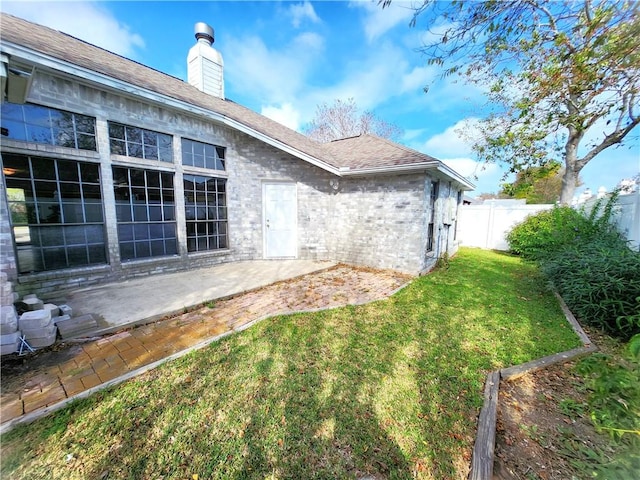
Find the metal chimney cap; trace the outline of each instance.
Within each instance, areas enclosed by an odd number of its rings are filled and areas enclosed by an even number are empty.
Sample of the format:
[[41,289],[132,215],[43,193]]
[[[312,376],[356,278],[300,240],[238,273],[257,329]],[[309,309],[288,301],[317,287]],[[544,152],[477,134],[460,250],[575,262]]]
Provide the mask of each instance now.
[[207,24],[203,22],[199,22],[195,24],[194,30],[195,36],[197,40],[206,39],[210,44],[214,44],[214,29]]

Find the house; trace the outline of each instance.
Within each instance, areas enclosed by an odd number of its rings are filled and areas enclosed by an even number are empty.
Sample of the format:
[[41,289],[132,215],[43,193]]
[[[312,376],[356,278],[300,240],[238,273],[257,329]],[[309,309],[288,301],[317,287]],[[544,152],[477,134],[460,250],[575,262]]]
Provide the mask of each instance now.
[[442,252],[455,252],[457,209],[464,191],[473,189],[468,181],[436,159],[394,143],[367,135],[321,144],[225,98],[222,57],[213,47],[213,30],[205,24],[196,24],[196,43],[188,55],[188,83],[54,30],[2,13],[0,28],[2,69],[1,150],[3,169],[0,197],[0,266],[19,292],[45,292],[153,273],[176,271],[245,260],[291,258],[329,260],[419,274],[430,269]]

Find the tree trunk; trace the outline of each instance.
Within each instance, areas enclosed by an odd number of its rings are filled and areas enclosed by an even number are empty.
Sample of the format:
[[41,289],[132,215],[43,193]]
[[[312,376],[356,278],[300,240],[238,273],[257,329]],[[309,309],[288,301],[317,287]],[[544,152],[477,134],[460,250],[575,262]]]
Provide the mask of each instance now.
[[571,127],[569,127],[570,134],[565,147],[565,172],[562,179],[562,186],[559,203],[563,205],[570,205],[572,201],[578,181],[579,175],[581,168],[578,164],[577,151],[582,135]]
[[574,171],[569,165],[567,165],[562,180],[562,186],[559,203],[563,205],[570,205],[573,199],[575,191],[578,181],[579,174]]

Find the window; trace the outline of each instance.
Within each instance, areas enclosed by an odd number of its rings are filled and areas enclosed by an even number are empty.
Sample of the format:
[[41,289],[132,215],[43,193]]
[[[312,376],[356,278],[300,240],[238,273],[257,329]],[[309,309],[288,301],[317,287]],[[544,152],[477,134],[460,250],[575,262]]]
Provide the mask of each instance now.
[[95,118],[75,113],[67,112],[51,108],[29,104],[21,105],[4,102],[1,107],[1,123],[3,135],[16,140],[43,143],[59,146],[79,149],[96,151],[95,126]]
[[454,232],[454,242],[457,238],[457,234],[459,222],[457,220],[459,215],[460,207],[460,206],[463,202],[463,192],[458,190],[457,194],[456,213],[456,224]]
[[7,195],[17,255],[19,273],[27,273],[106,263],[103,206],[100,184],[99,165],[90,163],[8,154],[3,155],[3,168],[6,179]]
[[182,161],[183,165],[212,169],[219,170],[225,170],[225,148],[182,138]]
[[122,261],[151,257],[171,255],[177,254],[177,246],[173,178],[171,173],[113,166],[113,172],[120,253]]
[[430,252],[434,250],[435,236],[435,211],[436,201],[439,195],[439,182],[435,181],[431,181],[430,198],[430,206],[431,212],[430,217],[430,221],[428,225],[427,240],[427,252]]
[[188,252],[195,252],[228,248],[226,193],[226,181],[222,179],[190,175],[184,175],[184,185]]
[[110,150],[112,154],[122,155],[139,158],[169,162],[173,162],[172,136],[165,134],[140,128],[109,122]]

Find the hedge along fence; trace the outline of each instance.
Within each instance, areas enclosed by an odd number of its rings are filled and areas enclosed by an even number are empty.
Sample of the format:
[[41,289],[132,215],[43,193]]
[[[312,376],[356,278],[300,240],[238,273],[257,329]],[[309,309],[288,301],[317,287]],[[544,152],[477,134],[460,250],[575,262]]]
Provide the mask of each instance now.
[[[617,196],[610,221],[624,236],[629,242],[629,245],[632,250],[640,251],[640,186],[638,186],[634,192],[624,195]],[[599,204],[597,197],[593,197],[584,202],[582,207],[585,212],[589,212]]]
[[562,206],[531,216],[513,228],[507,236],[511,251],[537,263],[572,311],[584,322],[591,324],[625,340],[640,332],[640,253],[631,249],[626,238],[611,224],[618,195],[614,194],[606,201],[602,199],[594,205],[588,215],[584,211]]
[[[459,220],[457,230],[457,238],[461,245],[480,248],[506,251],[510,249],[506,237],[509,231],[516,225],[524,221],[526,217],[534,215],[539,212],[552,209],[554,205],[544,204],[523,204],[513,200],[508,202],[500,201],[488,201],[484,204],[468,205],[461,206],[459,210]],[[640,187],[636,192],[618,196],[610,220],[627,239],[631,248],[635,250],[640,250]],[[594,196],[575,207],[590,212],[593,207],[602,201]]]

